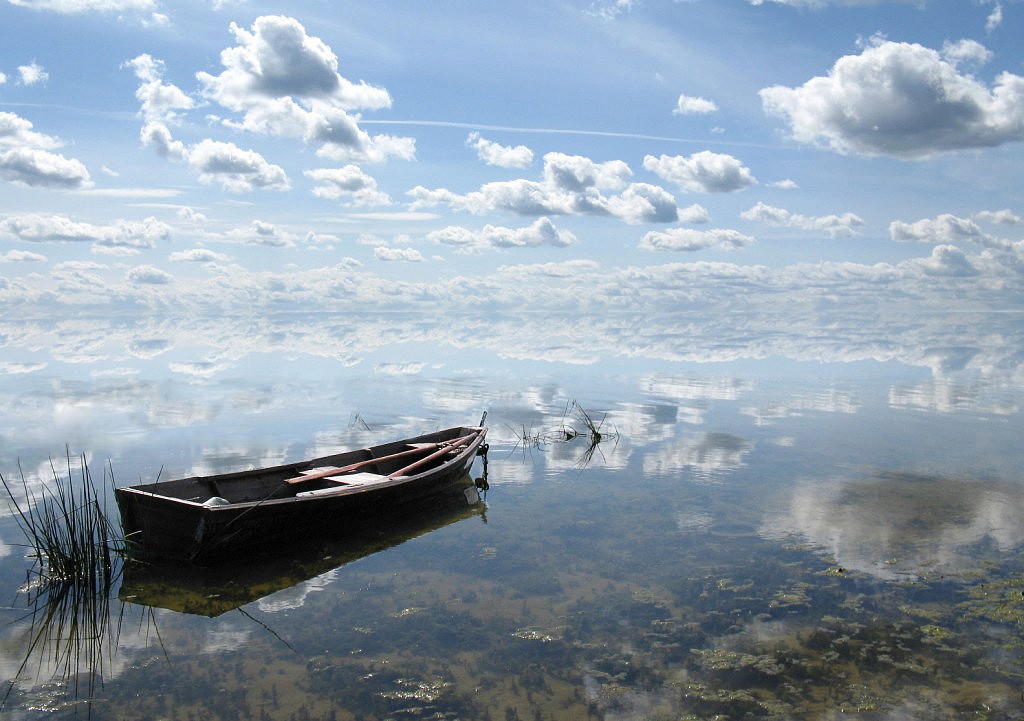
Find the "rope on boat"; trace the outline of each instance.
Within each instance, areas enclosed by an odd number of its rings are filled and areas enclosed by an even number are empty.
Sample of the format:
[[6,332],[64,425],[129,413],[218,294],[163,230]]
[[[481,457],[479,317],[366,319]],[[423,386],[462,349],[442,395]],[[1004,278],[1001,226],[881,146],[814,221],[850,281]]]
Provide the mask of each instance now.
[[[482,457],[483,465],[483,473],[482,477],[475,479],[473,484],[480,490],[485,491],[489,489],[488,476],[488,458],[489,444],[483,443],[477,448],[476,455]],[[484,417],[486,417],[486,413],[485,411]]]

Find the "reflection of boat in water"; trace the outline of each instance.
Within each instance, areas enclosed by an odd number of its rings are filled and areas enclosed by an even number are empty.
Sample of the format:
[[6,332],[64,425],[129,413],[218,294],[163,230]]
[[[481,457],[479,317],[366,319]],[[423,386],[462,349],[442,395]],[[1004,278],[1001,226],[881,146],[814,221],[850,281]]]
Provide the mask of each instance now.
[[204,563],[237,558],[239,553],[248,555],[254,547],[303,536],[319,529],[343,526],[370,515],[385,518],[397,509],[414,506],[468,474],[487,433],[482,427],[456,427],[367,448],[280,466],[205,477],[193,477],[115,489],[125,536],[144,555],[171,560]]
[[290,544],[286,552],[269,553],[241,564],[223,564],[211,567],[182,566],[159,566],[130,562],[125,565],[119,595],[120,601],[206,616],[217,616],[350,563],[473,516],[478,516],[485,520],[485,503],[475,501],[479,498],[470,478],[466,476],[454,484],[450,491],[434,497],[430,504],[380,519],[369,519],[349,526],[342,532]]

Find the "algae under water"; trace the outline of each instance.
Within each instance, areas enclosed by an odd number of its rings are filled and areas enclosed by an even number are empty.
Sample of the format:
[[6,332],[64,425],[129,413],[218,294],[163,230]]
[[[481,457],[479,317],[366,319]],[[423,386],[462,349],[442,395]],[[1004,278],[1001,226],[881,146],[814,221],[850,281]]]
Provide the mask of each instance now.
[[[138,622],[137,633],[162,638],[162,649],[121,637],[126,663],[91,703],[104,717],[323,718],[571,718],[586,714],[610,718],[819,718],[829,713],[886,714],[900,708],[937,719],[971,714],[1010,718],[1021,709],[1016,693],[1024,669],[1022,569],[980,547],[973,563],[961,545],[963,567],[941,571],[943,558],[900,580],[869,574],[799,538],[783,543],[739,507],[700,530],[672,528],[673,515],[656,512],[658,500],[674,496],[672,504],[716,506],[705,490],[680,494],[667,479],[648,478],[646,487],[631,473],[594,468],[583,477],[553,480],[550,489],[500,484],[485,515],[467,514],[434,532],[318,575],[248,605],[248,617],[227,612],[212,620],[164,611]],[[935,495],[908,494],[915,508],[901,510],[891,489],[885,493],[890,514],[932,515],[949,480],[914,477],[913,483],[933,486]],[[938,533],[979,522],[954,515]],[[958,499],[982,496],[975,484],[961,484]],[[140,609],[129,594],[125,608],[137,617]],[[904,518],[899,535],[916,527]],[[19,700],[33,708],[31,692]]]

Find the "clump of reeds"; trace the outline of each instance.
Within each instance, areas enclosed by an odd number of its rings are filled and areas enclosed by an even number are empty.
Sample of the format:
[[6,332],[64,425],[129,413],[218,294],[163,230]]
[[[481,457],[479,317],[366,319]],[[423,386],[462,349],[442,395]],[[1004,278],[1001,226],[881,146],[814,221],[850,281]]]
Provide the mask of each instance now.
[[535,447],[539,448],[542,442],[540,432],[535,432],[531,427],[528,431],[524,423],[519,430],[511,426],[507,426],[512,433],[516,438],[516,443],[513,450],[517,449],[521,447],[524,452]]
[[584,434],[588,440],[588,446],[577,462],[578,468],[583,468],[589,464],[596,452],[601,453],[599,444],[607,438],[612,438],[617,442],[619,434],[615,431],[603,431],[606,415],[596,422],[589,413],[577,402],[573,400],[572,408],[583,423],[586,430]]
[[[21,530],[33,565],[27,572],[26,592],[31,608],[30,642],[25,659],[15,678],[20,677],[34,654],[41,653],[40,666],[48,665],[55,677],[71,684],[76,698],[82,690],[79,685],[84,673],[87,694],[91,698],[103,676],[104,660],[112,651],[109,629],[109,601],[111,590],[121,571],[125,547],[107,513],[105,497],[96,487],[84,455],[80,459],[77,479],[70,452],[67,457],[67,475],[62,478],[51,458],[50,466],[54,481],[33,492],[22,469],[19,494],[0,473],[0,480]],[[2,709],[16,687],[13,682],[0,702]],[[112,470],[108,479],[113,486]]]
[[71,455],[67,455],[67,476],[62,478],[51,459],[52,484],[43,486],[38,493],[32,492],[22,470],[21,477],[22,493],[17,495],[1,473],[0,479],[34,562],[28,574],[35,575],[35,584],[44,586],[75,585],[94,587],[108,586],[112,577],[115,560],[124,554],[124,546],[108,516],[105,497],[97,490],[84,455],[80,460],[80,482],[75,483]]
[[[585,426],[588,437],[593,445],[600,443],[604,437],[601,431],[607,416],[603,417],[600,422],[595,422],[590,415],[578,402],[574,400],[571,406]],[[612,432],[612,435],[617,437],[617,433]]]
[[[567,403],[560,424],[554,427],[539,431],[522,426],[521,431],[510,427],[517,440],[515,448],[522,447],[524,451],[556,443],[566,443],[582,437],[587,439],[588,445],[578,465],[583,466],[587,465],[603,440],[610,438],[618,439],[618,432],[604,430],[606,416],[597,421],[576,400]],[[569,420],[570,413],[576,417],[576,424],[583,426],[579,428]]]
[[[617,437],[617,433],[602,431],[606,417],[602,417],[600,421],[595,421],[589,412],[585,410],[580,403],[574,400],[567,403],[560,425],[545,432],[542,437],[549,442],[564,442],[573,440],[579,437],[585,437],[592,446],[596,446],[607,436]],[[567,420],[571,412],[575,416],[578,423],[583,425],[581,430]]]

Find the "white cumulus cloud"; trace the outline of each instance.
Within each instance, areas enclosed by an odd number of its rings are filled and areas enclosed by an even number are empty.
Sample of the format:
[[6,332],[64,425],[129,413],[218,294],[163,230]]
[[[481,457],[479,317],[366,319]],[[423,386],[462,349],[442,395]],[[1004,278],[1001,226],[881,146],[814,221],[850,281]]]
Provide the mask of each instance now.
[[679,216],[674,197],[665,189],[649,184],[628,182],[633,173],[625,162],[616,160],[599,163],[585,157],[558,153],[549,153],[544,156],[544,167],[541,181],[522,179],[487,183],[477,191],[461,194],[442,188],[432,190],[419,185],[408,192],[413,199],[412,210],[444,204],[452,208],[477,214],[498,210],[529,216],[566,215],[599,215],[616,217],[628,223],[661,222],[675,222]]
[[467,145],[476,149],[479,159],[489,165],[508,168],[527,168],[533,163],[534,157],[533,151],[525,145],[512,146],[504,146],[484,138],[477,132],[471,132],[467,138]]
[[615,190],[623,188],[633,174],[625,162],[616,160],[599,163],[582,156],[553,152],[545,155],[543,175],[549,185],[568,192],[584,192],[592,188],[598,189]]
[[90,176],[85,166],[79,160],[43,150],[31,148],[17,148],[6,150],[0,150],[0,178],[28,186],[74,188],[91,187]]
[[141,265],[133,268],[129,270],[126,276],[128,280],[135,284],[150,285],[165,285],[169,284],[173,281],[173,277],[164,271],[149,265]]
[[889,228],[891,238],[896,241],[950,244],[965,241],[984,243],[989,237],[974,221],[949,214],[943,214],[931,219],[924,219],[910,223],[902,221],[892,221]]
[[164,62],[154,58],[148,54],[142,54],[124,63],[123,67],[131,68],[142,82],[135,92],[141,106],[140,113],[148,121],[157,120],[168,122],[175,120],[179,111],[192,109],[195,105],[194,100],[177,86],[163,83]]
[[966,277],[978,275],[980,271],[975,267],[965,253],[954,245],[939,245],[934,248],[930,257],[920,262],[925,273],[932,276],[947,277]]
[[344,199],[352,205],[363,207],[390,205],[393,201],[387,194],[379,190],[376,180],[361,170],[357,165],[349,164],[340,168],[322,168],[305,171],[304,174],[317,183],[312,192],[317,197],[333,200]]
[[772,226],[793,227],[805,230],[824,232],[832,238],[849,237],[856,234],[856,229],[865,223],[859,216],[852,213],[845,213],[841,215],[811,216],[796,214],[784,209],[771,206],[759,201],[756,205],[740,214],[744,219],[758,221]]
[[758,182],[750,170],[732,155],[703,151],[688,156],[644,156],[643,167],[664,179],[678,185],[684,192],[729,192],[741,190]]
[[0,111],[0,179],[35,187],[84,188],[91,187],[90,175],[84,164],[77,160],[50,151],[63,145],[59,139],[34,131],[32,122],[14,113]]
[[44,84],[49,80],[49,75],[42,66],[41,66],[34,61],[27,65],[18,66],[18,71],[21,85],[32,86],[38,84]]
[[422,262],[425,260],[420,251],[413,248],[397,248],[382,246],[374,249],[374,255],[378,260],[392,262]]
[[835,63],[828,75],[815,77],[798,87],[773,86],[759,91],[765,111],[786,120],[795,141],[825,146],[837,152],[892,156],[907,159],[924,158],[943,152],[969,148],[990,147],[1024,139],[1024,78],[1005,71],[997,75],[991,88],[957,66],[967,58],[980,63],[989,57],[982,46],[970,41],[946,46],[946,55],[917,44],[876,40],[859,55],[844,56]]
[[645,234],[641,239],[639,245],[641,249],[653,251],[685,251],[689,252],[707,249],[736,250],[755,242],[754,238],[730,229],[697,230],[686,228],[672,228],[665,231],[652,231]]
[[335,160],[379,162],[390,157],[410,160],[415,154],[414,139],[381,135],[372,137],[359,127],[354,111],[390,108],[391,98],[387,90],[363,82],[353,83],[339,74],[339,59],[323,40],[308,34],[302,24],[293,18],[280,16],[262,16],[255,20],[249,31],[233,23],[230,28],[238,44],[222,51],[220,57],[224,70],[218,76],[201,71],[196,74],[206,98],[240,115],[241,119],[220,119],[225,126],[256,133],[299,138],[318,147],[318,153]]
[[451,226],[427,234],[427,240],[456,247],[462,250],[479,250],[487,248],[511,248],[549,246],[562,247],[570,245],[578,241],[570,231],[559,230],[549,218],[543,216],[528,227],[515,228],[487,225],[479,232],[458,226]]
[[956,42],[945,41],[940,55],[954,65],[958,65],[966,63],[974,63],[980,65],[988,63],[993,57],[993,53],[980,43],[970,39],[962,39]]
[[242,149],[232,143],[206,139],[188,149],[187,158],[190,167],[197,171],[200,182],[207,184],[219,184],[225,189],[232,192],[242,192],[258,189],[286,190],[291,187],[284,169],[277,165],[270,163],[255,151]]
[[75,221],[64,215],[28,214],[5,218],[0,224],[0,230],[23,241],[36,243],[55,242],[90,242],[101,247],[139,250],[154,247],[157,241],[168,239],[172,232],[170,226],[151,216],[141,221],[118,220],[108,225],[98,225],[86,222]]
[[996,211],[980,211],[973,216],[981,221],[1003,225],[1019,225],[1022,221],[1021,217],[1008,208]]
[[203,248],[196,248],[185,251],[181,251],[175,252],[169,255],[169,260],[175,262],[190,262],[201,263],[224,262],[228,260],[228,256]]
[[292,248],[295,244],[295,236],[273,224],[255,218],[248,226],[229,230],[224,236],[227,241],[237,243],[278,248]]
[[673,111],[673,114],[681,115],[702,114],[710,114],[718,111],[718,107],[714,102],[698,96],[697,97],[681,94],[678,98],[676,107]]
[[6,112],[0,112],[0,147],[20,147],[25,146],[40,149],[56,149],[64,144],[56,138],[34,131],[32,122],[14,113]]
[[144,53],[124,63],[122,67],[131,68],[141,82],[135,94],[141,105],[140,113],[146,121],[140,132],[140,139],[144,146],[150,147],[161,156],[173,160],[187,162],[203,184],[218,184],[227,191],[239,193],[259,189],[290,190],[290,182],[283,168],[268,161],[256,151],[243,149],[233,143],[214,140],[208,138],[189,146],[174,137],[168,124],[178,122],[180,113],[196,106],[193,99],[177,87],[163,82],[164,62]]
[[0,261],[9,262],[46,262],[46,257],[40,254],[29,251],[15,250],[11,250],[0,257]]
[[145,124],[140,132],[140,140],[144,146],[153,148],[156,153],[162,157],[174,160],[186,160],[188,156],[188,149],[183,142],[174,139],[170,130],[163,122],[152,121]]
[[631,224],[654,222],[668,223],[679,220],[685,222],[703,222],[692,218],[700,218],[700,206],[692,206],[687,210],[689,221],[681,217],[674,196],[663,188],[648,183],[631,183],[621,194],[607,198],[605,205],[609,214]]

